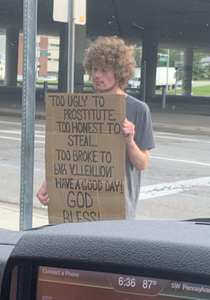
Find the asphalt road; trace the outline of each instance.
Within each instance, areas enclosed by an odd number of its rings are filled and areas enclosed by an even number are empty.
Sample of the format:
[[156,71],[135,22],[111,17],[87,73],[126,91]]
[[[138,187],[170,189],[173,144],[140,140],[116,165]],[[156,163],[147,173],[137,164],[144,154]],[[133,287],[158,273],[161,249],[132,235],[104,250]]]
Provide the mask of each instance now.
[[[18,204],[20,197],[20,176],[21,154],[21,119],[17,118],[1,117],[0,124],[0,160],[1,170],[3,170],[0,175],[0,179],[1,183],[0,188],[0,201]],[[45,178],[45,121],[39,120],[35,126],[35,139],[34,162],[34,201],[33,205],[40,208],[41,207],[40,203],[36,197],[36,193],[42,184]]]
[[[164,130],[154,131],[156,143],[156,148],[150,151],[150,162],[148,167],[142,174],[142,186],[138,205],[137,216],[138,219],[184,219],[210,216],[210,154],[210,135],[202,135],[202,132],[180,133],[165,131]],[[0,202],[19,204],[20,195],[20,165],[21,143],[21,120],[17,118],[1,117],[0,124],[0,164],[1,168],[0,177]],[[43,182],[45,177],[45,161],[44,157],[45,153],[45,121],[41,120],[36,120],[35,132],[34,175],[34,194],[33,205],[37,208],[43,208],[36,197],[36,193]]]
[[137,217],[140,219],[182,219],[210,217],[210,175],[209,171],[210,167],[210,137],[199,135],[190,135],[161,132],[155,132],[156,145],[156,149],[151,151],[150,156],[150,163],[148,167],[142,174],[142,186],[138,208]]
[[[192,87],[206,86],[210,86],[210,81],[192,81]],[[177,89],[181,89],[181,86],[177,86]],[[178,81],[179,83],[179,80]]]
[[202,86],[208,86],[209,85],[210,87],[210,81],[192,81],[192,85],[193,87]]

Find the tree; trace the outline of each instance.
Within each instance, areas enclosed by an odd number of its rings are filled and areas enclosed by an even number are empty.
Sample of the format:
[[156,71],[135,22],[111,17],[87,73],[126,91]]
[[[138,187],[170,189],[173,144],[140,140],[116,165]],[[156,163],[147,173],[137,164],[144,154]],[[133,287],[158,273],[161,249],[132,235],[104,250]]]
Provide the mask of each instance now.
[[135,50],[134,48],[134,58],[136,62],[137,66],[137,67],[141,67],[141,55],[142,51],[141,53],[142,50],[140,48],[136,48]]
[[86,39],[86,43],[85,48],[88,49],[91,44],[95,42],[89,39]]
[[210,80],[210,64],[209,62],[209,66],[204,67],[204,68],[206,79]]
[[[177,62],[180,62],[180,50],[177,50],[171,49],[169,53],[169,67],[173,67],[178,66],[180,69],[181,65],[182,64],[177,64]],[[158,54],[163,54],[164,56],[167,55],[167,49],[161,48],[158,49]],[[167,66],[167,62],[160,62],[158,58],[157,65],[159,67],[165,67]]]
[[193,61],[193,79],[195,80],[206,79],[205,72],[206,74],[206,69],[202,66],[201,61],[202,58],[206,57],[206,54],[200,53],[198,53],[194,52]]

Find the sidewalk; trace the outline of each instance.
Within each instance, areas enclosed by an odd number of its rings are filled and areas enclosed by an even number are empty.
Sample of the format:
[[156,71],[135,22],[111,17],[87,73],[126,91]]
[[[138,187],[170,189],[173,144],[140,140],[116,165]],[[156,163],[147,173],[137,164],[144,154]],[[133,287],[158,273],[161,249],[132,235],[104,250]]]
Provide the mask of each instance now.
[[[19,229],[19,215],[20,210],[18,205],[11,204],[5,203],[0,202],[0,228],[4,228],[6,229],[18,231]],[[33,228],[42,226],[47,225],[48,225],[48,218],[47,209],[33,209],[33,217],[32,226]]]
[[[168,105],[165,109],[155,106],[153,102],[149,107],[150,107],[152,118],[154,131],[163,131],[173,133],[179,133],[193,135],[210,135],[210,105],[188,105],[190,104]],[[14,230],[19,230],[19,207],[16,205],[4,203],[0,203],[0,228],[4,228]],[[0,101],[0,116],[16,117],[21,118],[22,114],[22,105],[20,100],[13,101],[11,98],[4,101]],[[33,227],[37,227],[48,224],[47,209],[43,208],[44,209],[33,209]],[[45,104],[42,102],[37,102],[36,107],[36,113],[35,115],[36,119],[45,119]]]
[[185,134],[194,135],[210,135],[210,104],[209,107],[203,106],[201,113],[196,106],[192,111],[192,108],[184,109],[176,108],[178,109],[172,109],[170,108],[166,109],[154,108],[150,107],[152,117],[153,127],[154,131],[163,131],[173,133]]

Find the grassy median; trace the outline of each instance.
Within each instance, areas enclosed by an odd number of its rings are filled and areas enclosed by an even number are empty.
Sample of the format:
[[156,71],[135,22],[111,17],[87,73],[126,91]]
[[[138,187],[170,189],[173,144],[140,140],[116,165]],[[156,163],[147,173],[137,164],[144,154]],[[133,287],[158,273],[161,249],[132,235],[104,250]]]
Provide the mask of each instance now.
[[[206,86],[204,86],[192,87],[192,95],[197,96],[210,96],[210,85]],[[181,95],[182,91],[182,89],[181,88],[177,88],[176,93],[176,95]],[[170,95],[174,95],[175,93],[175,89],[171,90],[169,90],[167,94]],[[157,89],[156,94],[162,94],[162,91],[158,91]]]

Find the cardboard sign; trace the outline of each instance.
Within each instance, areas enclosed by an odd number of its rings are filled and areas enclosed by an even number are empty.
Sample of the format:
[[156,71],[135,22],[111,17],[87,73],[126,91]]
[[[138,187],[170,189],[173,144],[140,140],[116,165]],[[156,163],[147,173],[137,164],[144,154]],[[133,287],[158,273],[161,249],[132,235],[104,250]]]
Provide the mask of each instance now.
[[124,189],[125,167],[125,142],[121,127],[126,115],[126,104],[124,95],[80,94],[47,94],[46,105],[46,171],[47,191],[50,197],[50,203],[48,207],[49,224],[53,224],[73,222],[83,222],[92,221],[125,219],[125,196]]

